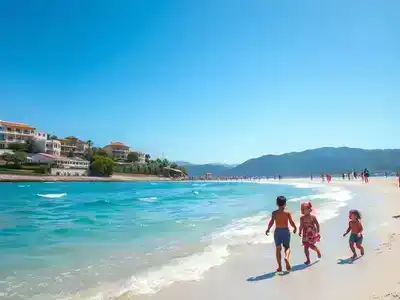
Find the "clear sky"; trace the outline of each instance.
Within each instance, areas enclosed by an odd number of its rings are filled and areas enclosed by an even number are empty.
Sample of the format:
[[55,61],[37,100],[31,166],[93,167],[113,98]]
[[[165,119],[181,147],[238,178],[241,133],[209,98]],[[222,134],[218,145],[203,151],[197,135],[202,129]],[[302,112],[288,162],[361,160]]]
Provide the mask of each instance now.
[[280,153],[324,146],[345,146],[368,148],[400,148],[400,110],[400,1],[363,1],[207,0],[150,0],[32,1],[0,1],[0,119],[27,122],[41,130],[61,136],[74,135],[84,140],[92,139],[97,147],[112,141],[121,141],[155,156],[163,154],[171,160],[182,160],[197,163],[216,162],[237,163],[269,153]]

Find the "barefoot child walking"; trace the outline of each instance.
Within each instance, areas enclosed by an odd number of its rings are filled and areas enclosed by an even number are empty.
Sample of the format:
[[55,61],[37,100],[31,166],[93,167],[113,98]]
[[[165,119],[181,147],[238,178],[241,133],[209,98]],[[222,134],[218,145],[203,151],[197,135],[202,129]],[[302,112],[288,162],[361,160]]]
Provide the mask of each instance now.
[[291,236],[289,228],[289,222],[293,229],[293,233],[295,234],[297,230],[296,225],[293,220],[290,212],[286,211],[286,199],[283,195],[276,198],[276,202],[278,209],[273,212],[266,233],[267,236],[275,222],[276,229],[275,227],[274,238],[276,249],[276,258],[278,265],[277,272],[282,272],[281,251],[283,246],[285,253],[285,262],[287,271],[291,271],[290,258],[290,240]]
[[347,230],[343,235],[344,238],[351,230],[351,236],[350,234],[349,242],[350,248],[353,254],[352,260],[353,259],[357,258],[357,254],[354,245],[356,245],[356,246],[360,251],[361,256],[365,255],[364,254],[364,249],[362,245],[363,239],[363,227],[360,221],[361,219],[361,213],[357,210],[351,210],[349,213],[349,226]]
[[306,260],[305,264],[308,265],[310,264],[310,253],[309,249],[311,249],[317,253],[318,258],[321,258],[321,253],[319,249],[314,245],[321,240],[319,235],[320,229],[319,222],[315,216],[311,215],[312,209],[312,205],[310,202],[301,204],[301,211],[303,215],[300,219],[299,235],[302,239]]

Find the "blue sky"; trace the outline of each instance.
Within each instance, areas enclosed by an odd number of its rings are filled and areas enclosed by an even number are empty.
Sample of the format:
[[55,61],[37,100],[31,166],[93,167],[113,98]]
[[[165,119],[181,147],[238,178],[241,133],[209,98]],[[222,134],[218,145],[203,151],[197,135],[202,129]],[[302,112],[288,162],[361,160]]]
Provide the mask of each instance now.
[[183,160],[197,163],[216,162],[237,163],[269,153],[280,153],[324,146],[344,146],[371,148],[399,148],[400,108],[400,1],[295,1],[181,0],[59,1],[27,1],[2,1],[0,5],[0,119],[27,122],[42,130],[62,136],[73,135],[94,141],[98,147],[112,141],[121,141],[155,156],[163,154],[173,160]]

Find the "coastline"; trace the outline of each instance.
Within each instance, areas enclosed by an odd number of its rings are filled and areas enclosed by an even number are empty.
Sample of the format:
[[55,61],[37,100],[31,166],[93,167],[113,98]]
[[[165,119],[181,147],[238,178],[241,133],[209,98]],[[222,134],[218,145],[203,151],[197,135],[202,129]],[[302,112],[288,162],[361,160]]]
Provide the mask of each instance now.
[[40,176],[20,175],[4,174],[0,174],[0,183],[3,182],[135,182],[158,181],[171,181],[171,178],[162,177],[147,175],[136,175],[128,176],[124,175],[116,174],[111,177],[99,177],[83,176],[79,177],[69,176]]
[[[118,273],[127,272],[126,280],[109,282],[99,285],[100,289],[83,290],[72,298],[61,299],[103,299],[124,300],[135,299],[170,300],[179,298],[185,293],[185,299],[193,300],[222,298],[226,299],[243,299],[251,296],[254,300],[284,298],[337,299],[400,299],[400,277],[398,273],[398,259],[396,254],[400,249],[400,218],[393,218],[400,214],[399,189],[395,178],[374,178],[369,185],[356,181],[336,179],[330,184],[322,183],[318,180],[299,179],[247,181],[259,186],[273,184],[276,191],[261,199],[274,202],[273,196],[282,191],[288,198],[289,209],[293,212],[294,219],[298,226],[300,203],[309,200],[313,202],[315,211],[321,224],[321,241],[319,245],[322,251],[323,257],[319,262],[314,255],[311,267],[304,266],[304,256],[300,237],[292,235],[292,273],[281,276],[276,274],[275,252],[271,237],[264,237],[268,214],[262,210],[255,220],[247,221],[231,228],[235,229],[246,238],[238,242],[228,233],[227,240],[198,250],[193,257],[184,255],[175,258],[162,265],[162,269],[145,269],[145,273],[139,272],[130,277],[132,270],[118,269]],[[342,238],[342,234],[347,227],[349,210],[355,208],[362,211],[365,236],[364,243],[367,255],[352,263],[347,238]],[[291,185],[296,187],[291,191],[278,185]],[[254,198],[256,189],[250,188],[253,192],[249,196]],[[321,202],[321,199],[336,199],[332,201]],[[304,193],[292,191],[305,188]],[[150,198],[143,198],[145,202],[155,200]],[[50,299],[42,295],[38,299]],[[151,193],[152,188],[149,183],[148,189]],[[196,183],[192,186],[204,186]]]
[[[369,184],[353,181],[334,180],[329,186],[348,189],[353,193],[354,198],[341,208],[337,216],[321,224],[322,241],[320,246],[324,257],[320,261],[313,257],[314,262],[309,268],[303,264],[304,256],[300,238],[292,236],[292,261],[293,271],[285,276],[275,275],[274,244],[244,245],[233,250],[226,263],[208,270],[200,281],[177,282],[154,294],[136,295],[125,293],[116,299],[141,299],[170,300],[178,298],[183,294],[187,300],[214,299],[240,299],[251,298],[255,300],[268,298],[269,299],[305,298],[310,299],[400,299],[400,275],[398,271],[399,259],[396,254],[400,249],[400,218],[393,217],[400,214],[400,202],[398,198],[400,191],[396,184],[395,178],[372,178]],[[353,262],[347,258],[351,257],[346,238],[341,237],[347,226],[347,211],[352,208],[360,209],[363,215],[366,255]],[[281,184],[322,184],[316,180],[312,181],[304,179],[283,179]]]

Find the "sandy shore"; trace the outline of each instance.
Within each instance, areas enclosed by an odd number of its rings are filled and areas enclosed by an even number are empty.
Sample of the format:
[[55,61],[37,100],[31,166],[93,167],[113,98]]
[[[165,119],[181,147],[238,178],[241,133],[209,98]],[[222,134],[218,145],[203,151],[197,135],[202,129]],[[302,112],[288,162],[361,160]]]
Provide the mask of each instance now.
[[115,174],[111,177],[100,177],[84,176],[80,177],[68,176],[28,176],[22,175],[0,174],[0,182],[46,182],[51,181],[74,182],[112,182],[135,181],[169,181],[172,179],[168,178],[155,176],[135,175],[129,176],[127,175]]
[[[400,212],[400,190],[397,186],[395,178],[372,178],[371,183],[366,185],[360,182],[335,180],[331,184],[348,189],[354,193],[354,198],[349,202],[349,206],[342,208],[338,217],[321,224],[321,233],[323,238],[320,244],[323,255],[322,259],[307,267],[303,264],[304,256],[300,238],[292,237],[292,257],[293,271],[282,276],[274,273],[275,268],[274,249],[273,244],[261,245],[247,245],[235,250],[227,262],[206,272],[202,280],[194,282],[179,282],[155,294],[140,296],[124,295],[120,299],[148,299],[163,300],[182,299],[189,300],[212,299],[250,299],[254,300],[275,299],[330,299],[334,300],[341,299],[400,299],[400,261],[399,257],[400,249],[400,218],[395,218]],[[348,211],[350,207],[360,209],[363,214],[363,220],[365,231],[364,243],[366,251],[365,256],[353,262],[349,259],[350,253],[348,246],[348,239],[341,237],[348,223]],[[299,182],[298,178],[289,181]]]

